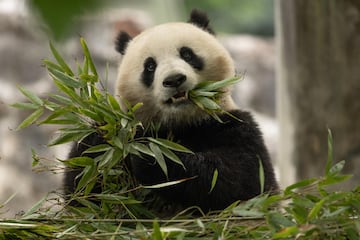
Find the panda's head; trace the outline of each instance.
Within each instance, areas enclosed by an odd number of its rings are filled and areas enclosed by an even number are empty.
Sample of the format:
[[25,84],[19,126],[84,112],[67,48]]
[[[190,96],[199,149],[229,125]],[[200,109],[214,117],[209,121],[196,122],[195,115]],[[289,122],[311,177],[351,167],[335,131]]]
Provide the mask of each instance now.
[[[212,31],[208,25],[209,20],[205,14],[195,10],[192,14],[188,23],[179,22],[162,24],[149,29],[132,39],[123,31],[117,37],[116,48],[123,56],[119,69],[116,85],[116,94],[120,99],[124,99],[132,105],[140,102],[144,105],[136,111],[137,118],[144,123],[155,122],[167,125],[192,124],[210,116],[188,99],[188,92],[201,82],[210,80],[216,81],[235,76],[234,64],[229,54],[213,35]],[[225,110],[229,110],[235,107],[228,90],[222,94],[220,105]]]

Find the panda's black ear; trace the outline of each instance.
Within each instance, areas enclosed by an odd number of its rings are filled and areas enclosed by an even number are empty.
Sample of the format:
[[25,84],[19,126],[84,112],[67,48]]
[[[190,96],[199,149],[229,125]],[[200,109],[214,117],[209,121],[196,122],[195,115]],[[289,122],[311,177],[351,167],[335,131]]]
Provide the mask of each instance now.
[[125,53],[125,51],[127,47],[129,42],[132,40],[131,36],[127,33],[123,31],[121,31],[117,36],[115,42],[115,47],[116,51],[122,54],[123,56]]
[[214,35],[214,32],[209,25],[210,20],[209,19],[206,13],[202,11],[197,9],[193,9],[191,12],[189,21],[188,22],[193,24],[210,33]]

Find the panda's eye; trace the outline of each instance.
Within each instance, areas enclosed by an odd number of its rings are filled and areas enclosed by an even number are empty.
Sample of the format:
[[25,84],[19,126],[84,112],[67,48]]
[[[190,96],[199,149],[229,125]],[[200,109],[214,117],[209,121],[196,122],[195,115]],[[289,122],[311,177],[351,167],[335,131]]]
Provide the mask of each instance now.
[[183,60],[187,62],[191,62],[193,58],[194,54],[192,50],[190,48],[186,47],[182,47],[180,50],[180,56]]
[[147,58],[144,64],[144,69],[148,72],[154,72],[156,69],[157,65],[154,59],[150,57],[151,58]]

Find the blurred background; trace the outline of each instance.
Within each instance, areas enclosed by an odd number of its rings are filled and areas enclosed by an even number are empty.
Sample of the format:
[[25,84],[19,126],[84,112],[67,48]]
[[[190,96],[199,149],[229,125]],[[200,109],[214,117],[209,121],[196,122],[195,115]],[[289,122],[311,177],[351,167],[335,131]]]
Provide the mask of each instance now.
[[[106,83],[111,93],[120,57],[114,49],[114,38],[119,30],[124,30],[133,36],[154,25],[170,21],[187,21],[191,9],[197,8],[207,12],[219,40],[229,51],[234,60],[237,71],[245,74],[245,79],[233,88],[233,96],[239,107],[253,112],[264,134],[265,141],[273,160],[277,176],[282,186],[286,186],[301,178],[322,175],[326,160],[326,135],[327,127],[336,127],[327,116],[335,116],[337,109],[332,109],[332,95],[327,94],[326,104],[320,100],[315,102],[307,93],[310,85],[318,75],[314,63],[300,60],[307,59],[306,50],[315,53],[314,49],[319,49],[310,41],[296,41],[304,35],[312,40],[319,31],[310,29],[322,15],[321,10],[313,14],[312,9],[317,9],[313,4],[318,4],[330,13],[343,11],[346,19],[350,16],[355,25],[360,22],[359,9],[355,1],[348,0],[356,7],[334,4],[329,8],[326,0],[306,0],[297,6],[296,1],[248,0],[170,0],[102,0],[65,0],[59,1],[37,0],[0,0],[0,205],[14,194],[14,198],[5,207],[0,209],[0,217],[11,217],[28,208],[50,191],[61,190],[61,174],[55,174],[49,171],[37,172],[32,169],[32,149],[50,162],[56,158],[65,159],[70,146],[48,147],[46,145],[57,130],[56,126],[33,126],[21,131],[13,130],[30,113],[8,106],[24,99],[16,86],[23,86],[42,96],[55,91],[53,83],[42,65],[41,60],[51,56],[48,45],[49,40],[53,41],[59,51],[69,64],[75,64],[75,59],[82,59],[79,37],[83,36],[87,42],[100,75],[108,77]],[[360,146],[358,143],[346,151],[354,155],[344,154],[339,156],[358,159]],[[360,112],[357,95],[353,94],[350,99],[352,112],[348,113]],[[358,131],[359,119],[357,114],[348,130],[355,136]],[[330,52],[334,47],[329,39],[336,35],[330,33],[328,28],[324,32],[330,45],[324,52]],[[308,69],[306,64],[313,66],[315,71],[308,76],[298,69]],[[315,171],[311,171],[314,158],[322,158]],[[309,14],[302,24],[300,18],[306,15],[293,14],[301,10]],[[304,77],[304,86],[294,86],[286,82],[293,77],[292,82],[301,83]],[[304,111],[298,103],[312,107],[312,113]],[[299,96],[291,93],[296,89],[303,89],[306,93]],[[319,109],[323,110],[316,121],[311,119]],[[321,80],[314,94],[315,95],[322,91]],[[354,79],[351,92],[359,88]],[[306,161],[299,160],[299,152],[305,155]],[[317,135],[315,130],[303,126],[311,126],[321,130]],[[329,63],[325,69],[334,69],[334,63]],[[293,119],[306,119],[307,125]],[[319,22],[321,29],[327,28],[324,22]],[[344,89],[341,96],[349,94],[348,89]],[[342,45],[336,45],[338,51],[342,51]],[[307,144],[303,148],[298,139]],[[275,68],[277,72],[277,86],[275,79]],[[336,102],[342,102],[339,94]],[[352,142],[356,142],[359,138],[351,138]],[[314,150],[315,154],[308,150],[307,146]],[[360,47],[358,43],[354,43],[354,47]],[[319,76],[326,80],[328,76]],[[309,104],[303,104],[305,98]],[[347,72],[347,65],[342,68]],[[339,15],[331,15],[338,19]],[[326,107],[330,107],[326,113]]]

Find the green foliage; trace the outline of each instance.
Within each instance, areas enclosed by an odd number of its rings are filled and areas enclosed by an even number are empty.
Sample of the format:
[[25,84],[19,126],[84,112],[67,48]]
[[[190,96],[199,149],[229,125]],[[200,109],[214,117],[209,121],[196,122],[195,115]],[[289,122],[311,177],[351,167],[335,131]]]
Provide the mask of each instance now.
[[[226,91],[225,88],[231,85],[238,83],[242,79],[239,75],[234,77],[218,81],[208,81],[202,82],[197,85],[189,92],[189,96],[190,100],[200,108],[206,112],[219,122],[223,121],[218,117],[217,113],[224,113],[236,118],[236,117],[225,111],[221,107],[218,103],[222,92]],[[240,119],[236,119],[240,121]]]
[[222,0],[223,1],[215,0],[199,0],[195,1],[189,0],[185,0],[185,17],[188,17],[188,14],[193,8],[197,8],[206,11],[211,19],[216,19],[216,21],[211,21],[211,26],[213,26],[216,31],[235,33],[247,33],[265,36],[270,36],[274,35],[274,0]]
[[35,10],[34,12],[38,13],[44,22],[47,26],[50,34],[56,38],[54,39],[60,39],[65,37],[66,35],[74,26],[79,25],[79,21],[76,21],[78,16],[88,11],[96,9],[105,4],[100,1],[94,0],[64,0],[58,1],[36,0],[30,0],[29,3],[33,10]]
[[[164,161],[165,157],[181,165],[182,163],[173,151],[178,151],[191,154],[191,151],[167,139],[160,139],[155,137],[135,137],[137,130],[143,126],[135,119],[134,114],[139,105],[132,106],[127,112],[122,111],[117,100],[104,90],[99,90],[96,85],[101,83],[85,43],[81,38],[84,54],[84,61],[77,66],[77,73],[70,68],[52,45],[50,47],[57,62],[43,61],[59,90],[60,94],[51,94],[48,98],[42,99],[25,89],[18,88],[29,101],[25,103],[15,103],[14,107],[34,111],[19,125],[19,129],[34,124],[59,124],[64,126],[50,145],[60,144],[72,141],[80,141],[90,134],[97,133],[104,137],[105,143],[88,148],[86,153],[101,153],[94,159],[82,156],[63,161],[67,166],[82,168],[76,193],[71,197],[80,203],[80,206],[68,206],[57,193],[50,193],[17,219],[0,220],[0,239],[170,239],[329,239],[347,239],[354,240],[360,238],[360,186],[350,191],[329,191],[328,187],[346,180],[350,176],[340,174],[344,166],[344,160],[334,164],[331,131],[328,136],[328,156],[324,177],[304,180],[287,187],[281,193],[273,195],[263,194],[245,202],[235,202],[225,210],[206,214],[192,215],[196,208],[190,208],[169,219],[163,219],[148,210],[141,204],[149,189],[169,186],[188,180],[184,179],[151,186],[139,186],[132,180],[123,159],[130,154],[154,157],[166,174],[167,168]],[[207,83],[200,86],[191,94],[208,98],[216,104],[215,94],[218,89],[214,83]],[[101,179],[102,192],[96,194],[91,192],[98,178]],[[34,161],[33,166],[38,167],[43,160],[32,150]],[[215,187],[218,173],[215,169],[209,192]],[[217,83],[221,88],[238,80],[231,79]],[[205,111],[219,111],[218,107],[209,109],[200,101],[196,105],[202,104]],[[260,158],[260,182],[264,183]],[[11,198],[0,206],[0,210]],[[42,118],[45,111],[50,113]]]
[[[129,154],[154,157],[167,176],[166,158],[184,167],[181,161],[174,151],[192,154],[190,150],[172,141],[155,137],[144,137],[136,132],[144,131],[141,123],[135,119],[134,112],[142,105],[128,106],[126,113],[122,110],[118,101],[104,89],[98,89],[102,84],[95,67],[90,53],[85,41],[81,37],[80,41],[84,54],[84,59],[81,63],[77,62],[77,72],[71,69],[51,43],[50,48],[56,61],[44,60],[45,65],[60,93],[50,94],[48,98],[42,99],[26,89],[19,87],[20,92],[27,98],[28,102],[24,103],[16,103],[12,106],[22,109],[29,109],[34,111],[19,125],[18,130],[35,123],[40,125],[47,124],[57,124],[61,126],[56,137],[49,142],[50,146],[73,142],[78,142],[92,134],[96,134],[104,138],[104,143],[88,148],[84,153],[95,153],[100,155],[93,159],[86,156],[81,156],[66,160],[61,162],[67,166],[80,169],[76,191],[70,200],[75,200],[94,211],[99,211],[98,206],[91,204],[90,200],[100,202],[100,208],[106,217],[110,215],[135,218],[142,216],[147,216],[151,215],[141,204],[143,193],[139,193],[139,189],[144,189],[133,180],[125,163],[125,159]],[[93,189],[100,184],[104,194],[93,194]],[[33,151],[34,166],[39,165],[39,158]],[[135,193],[138,199],[133,198]]]

